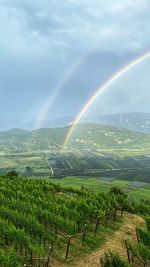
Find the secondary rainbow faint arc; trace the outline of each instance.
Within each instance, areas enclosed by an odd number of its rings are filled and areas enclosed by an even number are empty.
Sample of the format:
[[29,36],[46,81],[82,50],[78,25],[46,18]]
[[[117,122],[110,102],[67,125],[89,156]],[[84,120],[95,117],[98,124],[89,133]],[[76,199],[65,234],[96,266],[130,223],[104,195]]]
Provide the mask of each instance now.
[[98,97],[115,81],[121,76],[125,73],[127,72],[136,65],[145,59],[149,57],[150,57],[150,51],[147,52],[139,56],[135,59],[130,62],[118,71],[111,76],[102,86],[98,88],[94,94],[90,98],[83,107],[78,114],[72,123],[72,127],[71,125],[64,140],[62,147],[62,151],[65,149],[70,138],[73,133],[74,130],[82,117],[97,98]]
[[65,84],[73,74],[80,65],[83,59],[80,58],[80,59],[67,70],[63,78],[60,82],[56,88],[53,93],[52,92],[46,103],[44,106],[44,107],[40,113],[40,115],[37,120],[34,126],[34,129],[38,129],[41,128],[46,120],[47,117],[51,108],[60,92]]
[[59,94],[65,85],[68,81],[81,65],[88,57],[90,53],[86,53],[84,56],[79,58],[66,72],[63,78],[58,85],[54,91],[48,98],[48,99],[42,110],[41,112],[40,110],[40,114],[36,122],[35,121],[34,129],[38,129],[42,127],[43,127],[44,121],[46,121],[47,118],[50,110],[55,102],[56,99]]

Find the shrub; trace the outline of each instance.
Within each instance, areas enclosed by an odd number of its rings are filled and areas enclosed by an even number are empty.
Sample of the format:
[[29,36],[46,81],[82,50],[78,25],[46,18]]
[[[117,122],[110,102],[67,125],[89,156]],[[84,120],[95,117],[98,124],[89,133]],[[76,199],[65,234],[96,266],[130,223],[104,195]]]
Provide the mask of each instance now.
[[101,262],[101,266],[104,267],[131,267],[131,266],[127,261],[123,259],[117,254],[112,252],[107,252],[109,253],[105,253],[105,254],[100,260]]

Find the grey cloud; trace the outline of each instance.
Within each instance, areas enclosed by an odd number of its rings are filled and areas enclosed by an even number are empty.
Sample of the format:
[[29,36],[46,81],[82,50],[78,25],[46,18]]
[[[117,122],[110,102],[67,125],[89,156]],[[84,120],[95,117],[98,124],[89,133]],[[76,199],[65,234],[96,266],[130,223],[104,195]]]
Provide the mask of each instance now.
[[[113,49],[121,49],[124,47],[135,50],[147,49],[149,44],[148,37],[146,41],[143,35],[148,33],[147,29],[149,28],[148,11],[150,8],[150,4],[148,0],[140,1],[142,0],[128,1],[124,1],[116,3],[113,1],[108,0],[103,3],[97,0],[93,1],[78,1],[80,0],[72,1],[67,1],[60,4],[60,1],[17,1],[7,1],[2,3],[8,6],[7,7],[12,9],[14,8],[20,12],[24,18],[26,25],[28,35],[32,34],[33,32],[37,32],[37,38],[34,43],[44,35],[49,42],[59,45],[63,44],[61,40],[64,36],[64,43],[66,43],[66,47],[70,46],[73,50],[76,48],[72,46],[73,42],[81,47],[92,47],[91,43],[98,43],[101,49],[105,48],[109,49],[109,42],[112,42]],[[137,49],[135,43],[138,43]]]
[[[5,125],[15,118],[17,123],[21,123],[21,119],[27,116],[35,119],[36,115],[41,110],[49,95],[53,93],[59,84],[63,84],[59,95],[56,99],[50,114],[55,117],[61,115],[71,115],[77,113],[80,108],[97,87],[103,82],[115,71],[131,59],[149,49],[150,45],[149,31],[150,25],[149,15],[150,5],[149,0],[124,0],[120,1],[108,0],[103,1],[95,0],[66,0],[62,1],[58,0],[0,0],[0,96],[1,102],[0,111],[1,117],[4,110],[6,119],[0,118]],[[63,83],[63,79],[74,65],[78,65],[77,66]],[[116,98],[116,104],[120,100]]]

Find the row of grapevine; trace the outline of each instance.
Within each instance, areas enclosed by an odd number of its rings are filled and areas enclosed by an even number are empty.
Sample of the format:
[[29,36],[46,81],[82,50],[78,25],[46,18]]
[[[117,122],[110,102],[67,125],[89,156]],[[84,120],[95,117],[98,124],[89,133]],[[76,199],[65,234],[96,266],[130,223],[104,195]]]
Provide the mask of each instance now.
[[[61,186],[52,184],[47,179],[28,179],[15,177],[11,178],[5,177],[0,177],[0,237],[1,241],[0,245],[0,249],[5,248],[6,251],[11,248],[17,253],[16,256],[19,256],[22,262],[33,262],[35,258],[47,258],[49,251],[49,247],[53,245],[55,251],[61,246],[65,248],[69,254],[68,240],[68,236],[71,236],[71,241],[74,238],[78,239],[80,235],[82,243],[86,237],[85,226],[86,224],[87,226],[86,232],[93,226],[93,239],[96,234],[99,223],[107,226],[110,220],[116,220],[118,206],[126,205],[126,196],[122,196],[120,192],[117,193],[112,191],[110,194],[97,194],[89,190],[76,190],[69,188],[62,188]],[[3,262],[2,267],[5,266],[5,262]]]
[[137,242],[137,243],[130,242],[129,240],[125,240],[125,246],[126,248],[128,261],[124,259],[117,254],[113,252],[110,251],[105,253],[100,259],[100,266],[103,267],[117,267],[115,266],[122,267],[141,267],[139,266],[148,267],[150,266],[150,216],[146,216],[145,218],[147,229],[136,228]]
[[23,266],[21,264],[21,262],[15,251],[13,249],[9,250],[0,249],[0,266],[3,267],[19,267]]
[[137,244],[134,244],[128,241],[126,241],[126,246],[128,258],[129,263],[133,266],[136,266],[136,264],[140,264],[140,266],[145,266],[143,267],[150,266],[150,227],[149,229],[150,223],[150,216],[146,216],[145,219],[147,228],[146,229],[136,228],[137,240]]

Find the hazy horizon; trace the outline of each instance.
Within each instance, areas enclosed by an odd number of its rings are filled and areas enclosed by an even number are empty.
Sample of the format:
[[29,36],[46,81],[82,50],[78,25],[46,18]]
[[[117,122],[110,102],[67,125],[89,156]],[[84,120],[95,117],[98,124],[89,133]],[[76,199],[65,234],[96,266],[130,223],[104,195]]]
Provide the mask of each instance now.
[[[9,128],[2,130],[0,128],[0,132],[5,132],[13,130],[17,130],[32,131],[44,128],[61,128],[63,127],[70,126],[75,118],[71,116],[65,116],[63,117],[58,117],[48,120],[45,123],[42,128],[33,128],[34,122],[30,122],[27,124],[26,124],[24,128],[19,127],[15,127]],[[150,111],[149,113],[143,112],[138,112],[134,111],[136,112],[117,113],[106,113],[101,115],[97,115],[85,116],[81,119],[79,123],[92,123],[92,119],[115,116],[120,117],[118,116],[122,117],[123,116],[125,120],[125,116],[134,115],[149,115],[150,117]],[[94,121],[93,124],[98,123]],[[99,122],[98,124],[100,124]]]

